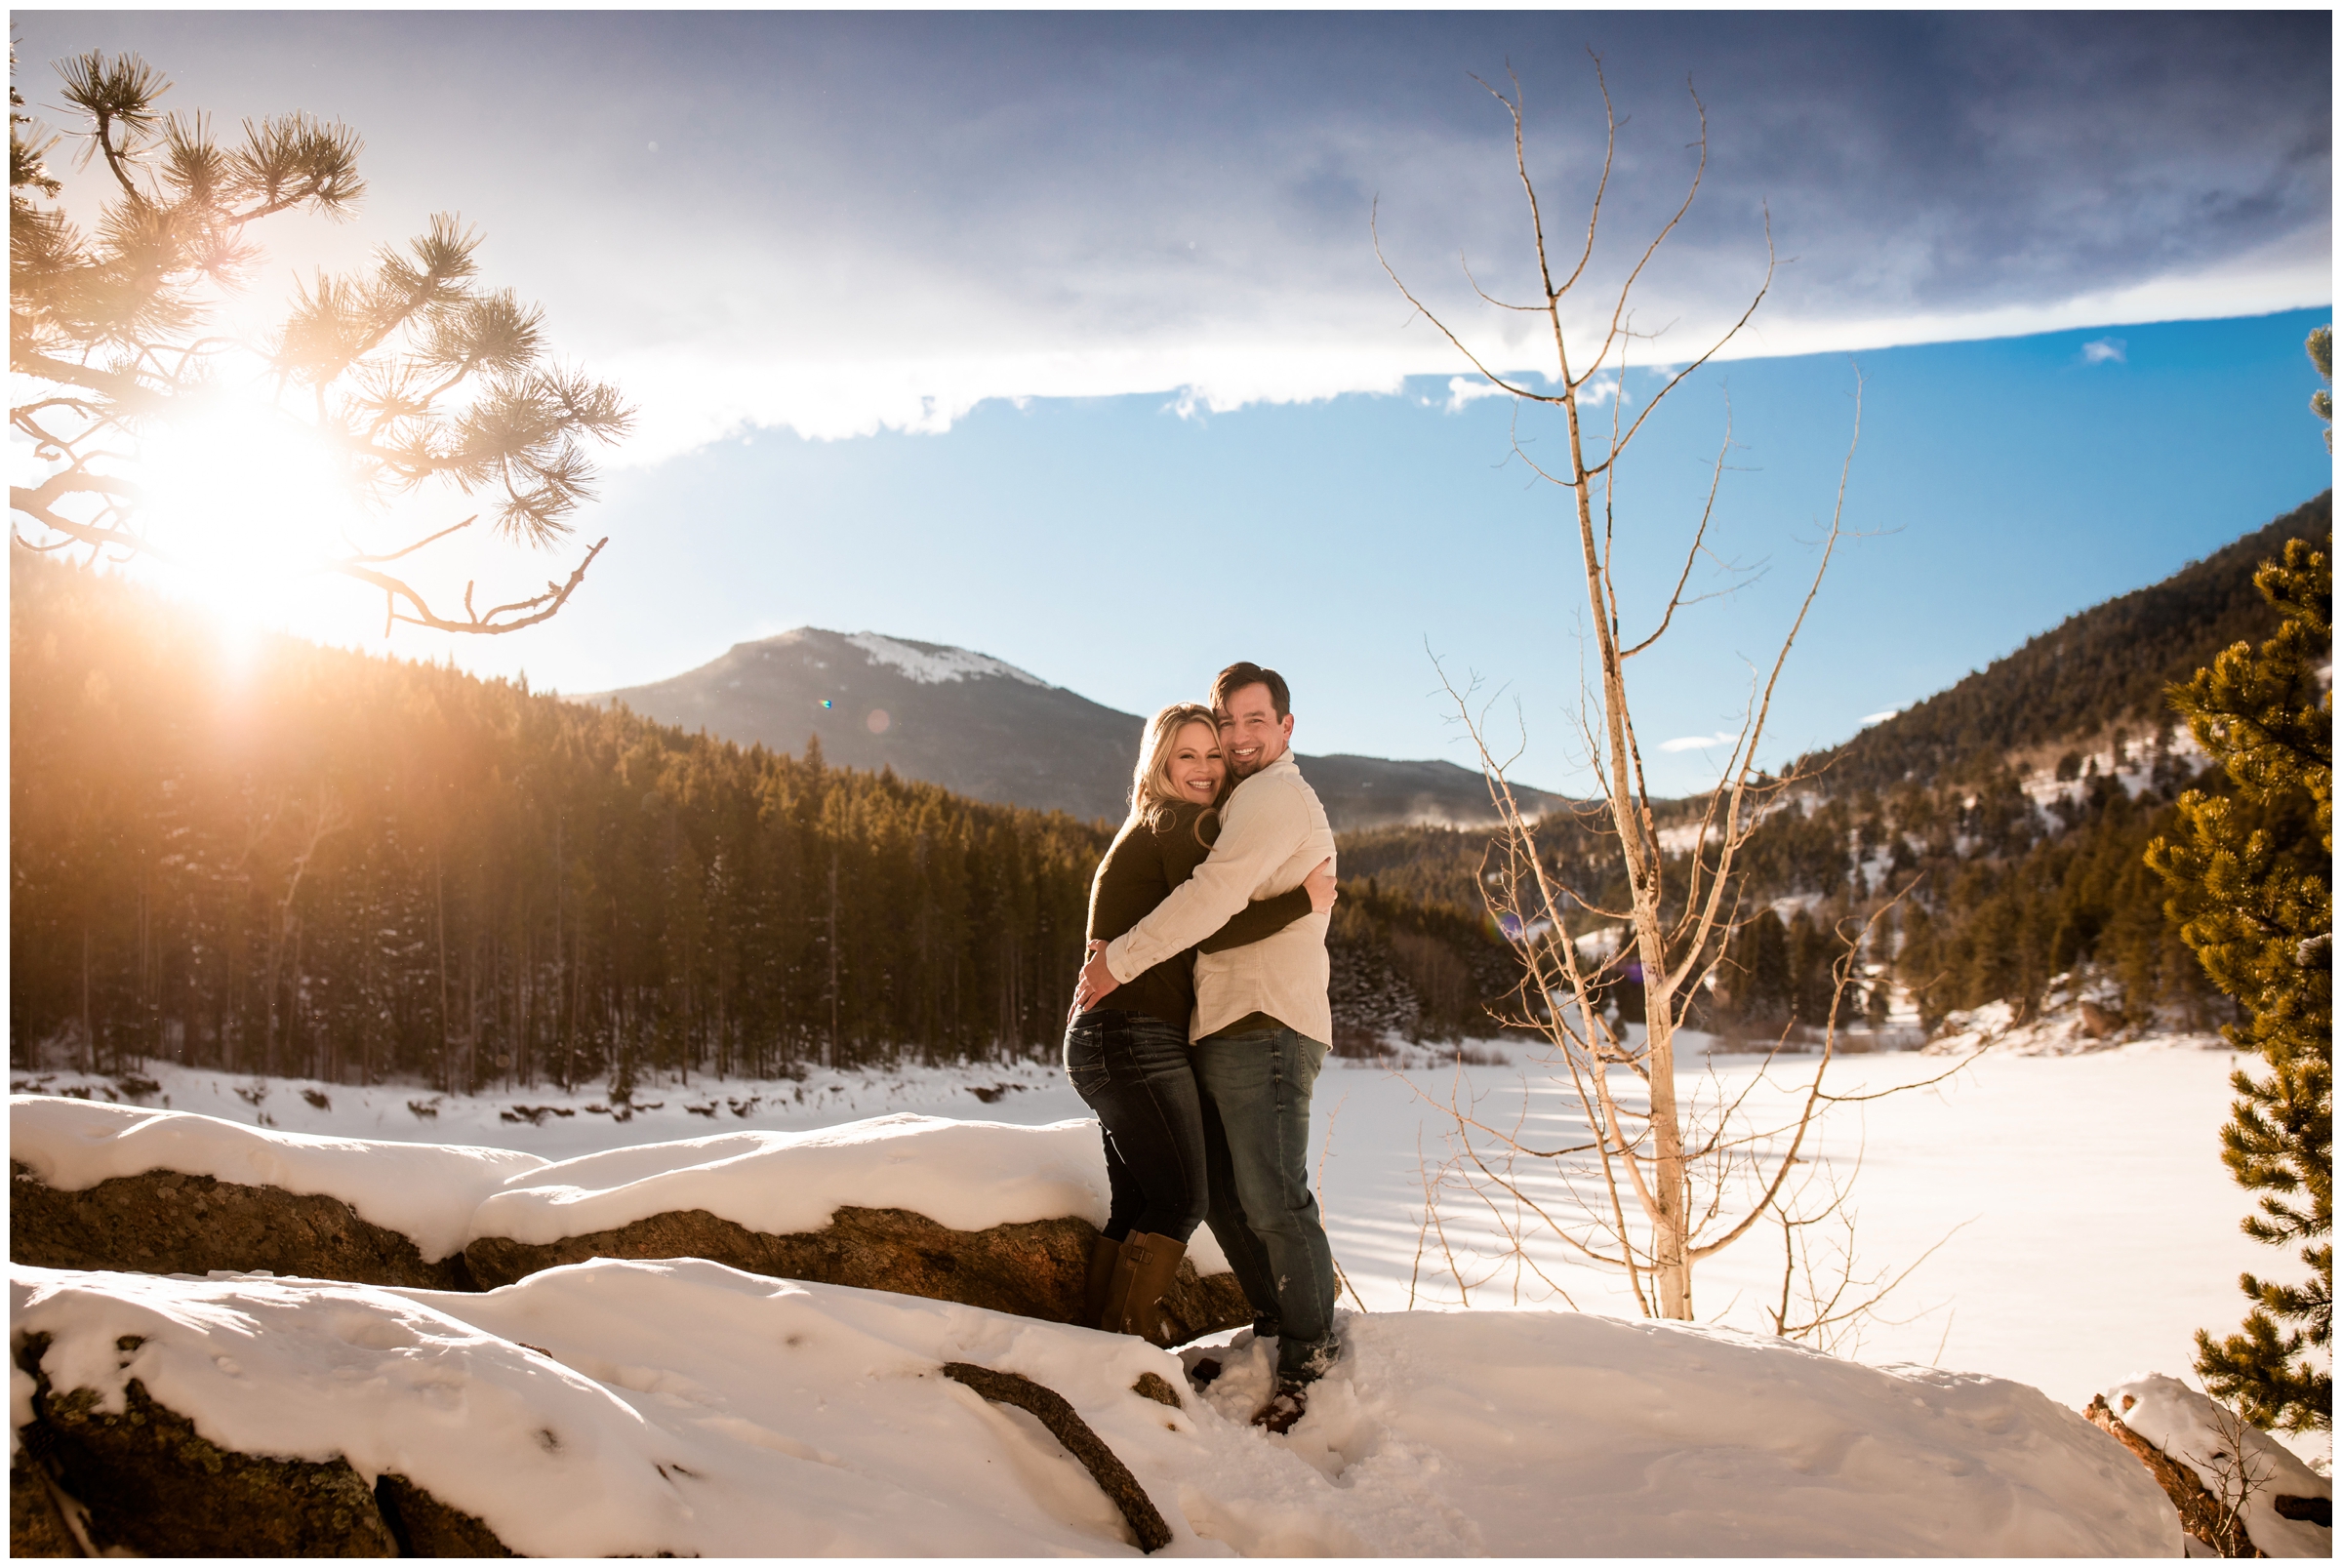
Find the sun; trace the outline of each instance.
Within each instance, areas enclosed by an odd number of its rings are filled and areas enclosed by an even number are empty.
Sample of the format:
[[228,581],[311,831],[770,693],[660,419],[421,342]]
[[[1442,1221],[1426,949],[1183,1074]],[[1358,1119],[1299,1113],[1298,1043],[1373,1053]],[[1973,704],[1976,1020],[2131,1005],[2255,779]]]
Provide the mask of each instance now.
[[364,520],[357,493],[332,447],[307,424],[260,398],[217,395],[196,413],[159,426],[143,440],[135,467],[158,584],[199,605],[230,635],[246,639],[298,619],[331,558],[349,553]]

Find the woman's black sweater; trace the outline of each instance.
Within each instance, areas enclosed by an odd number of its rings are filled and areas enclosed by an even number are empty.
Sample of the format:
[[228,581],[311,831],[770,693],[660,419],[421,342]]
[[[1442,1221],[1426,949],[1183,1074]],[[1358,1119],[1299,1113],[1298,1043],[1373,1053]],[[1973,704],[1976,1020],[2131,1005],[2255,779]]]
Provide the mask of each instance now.
[[[1184,801],[1127,821],[1103,859],[1092,883],[1087,929],[1088,940],[1110,942],[1127,932],[1153,909],[1206,859],[1219,830],[1218,810]],[[1122,984],[1105,999],[1106,1006],[1142,1013],[1188,1027],[1194,1007],[1193,961],[1195,951],[1217,951],[1257,942],[1311,911],[1308,889],[1298,886],[1280,895],[1253,902],[1203,942]]]

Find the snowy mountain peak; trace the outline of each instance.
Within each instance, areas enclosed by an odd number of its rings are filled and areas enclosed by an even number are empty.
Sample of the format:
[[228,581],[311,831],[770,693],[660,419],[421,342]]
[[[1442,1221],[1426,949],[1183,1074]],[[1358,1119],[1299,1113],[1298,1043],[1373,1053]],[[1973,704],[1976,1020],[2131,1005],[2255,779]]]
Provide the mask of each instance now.
[[844,637],[844,641],[866,654],[873,663],[885,664],[920,684],[946,684],[972,678],[1005,677],[1049,690],[1051,684],[1022,669],[986,655],[948,645],[909,642],[867,630]]
[[[793,754],[814,735],[829,764],[897,773],[983,800],[1067,811],[1081,819],[1119,821],[1126,810],[1130,772],[1146,723],[984,653],[865,630],[854,633],[804,626],[733,647],[718,660],[666,680],[581,699],[590,702],[620,701],[646,717]],[[1337,829],[1403,823],[1483,824],[1491,820],[1485,783],[1477,773],[1444,761],[1400,761],[1338,754],[1301,759]],[[1514,785],[1534,811],[1554,798]]]

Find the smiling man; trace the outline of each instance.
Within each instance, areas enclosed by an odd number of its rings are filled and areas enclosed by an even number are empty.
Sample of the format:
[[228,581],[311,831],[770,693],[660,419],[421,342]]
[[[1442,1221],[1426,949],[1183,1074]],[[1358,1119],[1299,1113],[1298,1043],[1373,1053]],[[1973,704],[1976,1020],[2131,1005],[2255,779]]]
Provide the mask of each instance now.
[[[1306,1390],[1337,1353],[1332,1323],[1336,1285],[1329,1246],[1309,1179],[1312,1088],[1329,1050],[1331,1028],[1325,939],[1331,914],[1312,912],[1261,942],[1196,957],[1193,1062],[1204,1109],[1211,1226],[1255,1311],[1256,1334],[1277,1340],[1277,1391],[1254,1420],[1273,1432],[1285,1432],[1305,1412]],[[1122,982],[1201,942],[1251,900],[1289,890],[1335,851],[1324,809],[1289,754],[1293,724],[1287,684],[1275,671],[1240,662],[1220,672],[1211,696],[1237,786],[1223,811],[1223,829],[1207,861],[1139,924],[1095,954],[1083,972],[1075,1005],[1086,1009]]]

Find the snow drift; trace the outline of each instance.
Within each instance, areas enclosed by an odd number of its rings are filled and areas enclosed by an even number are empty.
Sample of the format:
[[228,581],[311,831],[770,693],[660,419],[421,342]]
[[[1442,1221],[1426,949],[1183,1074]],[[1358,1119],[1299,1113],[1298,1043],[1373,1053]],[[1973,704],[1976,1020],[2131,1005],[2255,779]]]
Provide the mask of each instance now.
[[[942,1362],[965,1361],[1022,1374],[1063,1394],[1136,1475],[1173,1529],[1172,1553],[1307,1554],[2178,1554],[2178,1525],[2156,1484],[2115,1440],[2029,1387],[1987,1377],[1859,1365],[1730,1331],[1555,1312],[1393,1313],[1343,1318],[1344,1353],[1289,1440],[1268,1438],[1244,1422],[1270,1374],[1268,1347],[1240,1334],[1211,1396],[1174,1411],[1131,1391],[1146,1371],[1180,1386],[1178,1361],[1139,1341],[942,1303],[746,1275],[711,1264],[601,1262],[551,1270],[485,1296],[243,1277],[204,1279],[12,1269],[13,1332],[51,1337],[40,1366],[60,1393],[86,1387],[120,1409],[131,1380],[225,1449],[320,1461],[342,1454],[364,1476],[398,1472],[529,1554],[1063,1554],[1135,1550],[1119,1513],[1039,1425],[939,1376]],[[20,1372],[14,1421],[32,1418]]]

